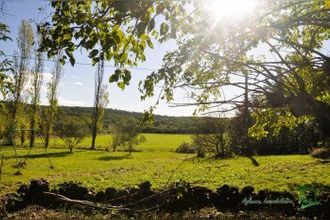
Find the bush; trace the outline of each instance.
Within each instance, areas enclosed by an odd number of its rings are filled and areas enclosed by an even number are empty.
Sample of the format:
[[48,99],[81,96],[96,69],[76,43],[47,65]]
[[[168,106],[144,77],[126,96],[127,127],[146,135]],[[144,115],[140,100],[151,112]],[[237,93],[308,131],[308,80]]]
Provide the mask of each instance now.
[[85,137],[86,137],[89,132],[89,131],[85,123],[81,121],[82,120],[78,117],[65,117],[67,118],[63,118],[55,124],[54,130],[59,137],[63,140],[71,152],[72,152],[74,146],[75,146]]
[[204,134],[199,134],[194,136],[193,139],[193,145],[197,146],[198,152],[198,156],[203,157],[207,152],[211,153],[215,155],[215,157],[224,158],[228,158],[234,156],[231,144],[231,139],[228,133],[224,132],[225,133]]
[[325,159],[329,159],[330,157],[330,149],[328,148],[314,148],[313,150],[312,148],[311,155],[312,156],[316,158]]
[[146,140],[145,136],[141,135],[140,134],[141,128],[139,125],[138,121],[137,121],[133,119],[126,121],[125,123],[121,123],[121,121],[117,122],[113,129],[112,133],[113,135],[112,143],[113,151],[117,151],[117,147],[122,146],[131,154],[131,152],[136,151],[133,147],[137,145],[146,141]]
[[191,143],[185,142],[181,144],[180,144],[178,148],[174,151],[177,153],[184,153],[191,154],[196,153],[196,147],[194,147]]
[[204,121],[203,126],[200,127],[198,133],[193,136],[193,144],[196,148],[198,157],[204,157],[206,153],[210,153],[219,158],[227,158],[233,156],[232,143],[232,136],[229,131],[230,125],[230,120],[224,120],[226,119],[221,120],[217,118],[206,118]]

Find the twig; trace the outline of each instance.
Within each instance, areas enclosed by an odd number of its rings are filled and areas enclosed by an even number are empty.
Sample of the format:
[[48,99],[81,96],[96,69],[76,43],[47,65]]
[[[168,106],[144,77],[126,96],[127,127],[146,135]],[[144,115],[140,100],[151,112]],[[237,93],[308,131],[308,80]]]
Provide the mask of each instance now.
[[143,209],[134,209],[125,207],[128,205],[122,206],[115,206],[107,204],[93,202],[86,200],[81,200],[71,199],[67,197],[60,194],[53,193],[49,192],[43,192],[43,195],[47,197],[49,199],[54,199],[58,201],[70,204],[77,205],[94,208],[104,210],[108,210],[127,211],[141,212],[146,212],[159,208],[159,205],[156,205],[149,208]]
[[71,199],[62,195],[54,193],[48,192],[42,192],[44,193],[42,194],[48,198],[57,200],[63,202],[71,204],[80,205],[84,206],[89,207],[100,209],[115,210],[125,210],[127,211],[132,210],[121,206],[115,206],[98,203],[93,202],[86,200],[81,200]]
[[193,159],[197,158],[195,157],[197,156],[192,156],[194,157],[189,157],[184,159],[172,172],[171,175],[170,175],[162,188],[163,189],[166,187],[170,180],[173,176],[176,171],[187,161]]

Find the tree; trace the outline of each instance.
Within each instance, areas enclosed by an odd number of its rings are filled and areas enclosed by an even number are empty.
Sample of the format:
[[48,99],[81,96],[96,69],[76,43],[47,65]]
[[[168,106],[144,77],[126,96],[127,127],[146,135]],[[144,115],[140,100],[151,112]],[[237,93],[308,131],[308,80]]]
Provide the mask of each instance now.
[[[7,99],[9,93],[12,92],[12,82],[10,78],[6,73],[7,72],[11,70],[12,66],[12,62],[8,59],[1,59],[0,62],[0,96],[2,96],[2,100],[6,100],[6,97]],[[0,106],[0,119],[2,122],[0,125],[0,139],[4,140],[4,142],[9,142],[8,137],[7,130],[9,126],[8,118],[12,117],[8,111],[8,106],[4,104],[1,101]],[[12,39],[7,35],[9,34],[9,30],[7,25],[1,22],[0,23],[0,41],[4,41],[5,42]],[[4,56],[4,52],[0,49],[0,57]]]
[[112,141],[113,150],[116,151],[117,147],[120,146],[126,147],[130,155],[132,151],[134,146],[146,140],[144,136],[140,136],[140,128],[137,121],[133,120],[129,120],[125,123],[120,123],[120,122],[116,124],[112,132],[113,136],[113,143]]
[[[18,49],[19,51],[14,58],[13,81],[13,103],[12,110],[11,125],[10,132],[14,132],[18,127],[18,115],[21,110],[22,96],[23,91],[27,81],[29,73],[29,60],[31,56],[34,39],[34,34],[32,26],[28,21],[24,20],[20,24],[17,40]],[[13,143],[13,140],[10,140],[11,144]],[[22,136],[24,133],[22,131]]]
[[97,134],[99,129],[102,125],[101,123],[103,117],[104,109],[108,104],[109,103],[108,96],[107,87],[103,85],[104,69],[104,59],[103,59],[99,62],[97,71],[95,75],[95,88],[94,105],[92,119],[92,142],[91,149],[95,149],[95,143]]
[[[250,96],[257,95],[262,99],[253,106],[248,103],[251,110],[265,112],[264,109],[284,108],[298,120],[287,120],[294,123],[290,127],[298,126],[297,122],[309,116],[314,118],[325,135],[329,136],[329,89],[329,57],[322,53],[322,48],[329,37],[329,8],[326,8],[323,1],[268,1],[265,3],[259,2],[260,6],[252,16],[232,21],[224,19],[219,21],[208,19],[209,13],[201,6],[202,2],[195,2],[195,14],[189,25],[181,28],[187,31],[182,33],[178,42],[178,49],[165,55],[163,67],[147,77],[142,85],[143,98],[153,95],[155,85],[161,82],[164,86],[161,98],[172,102],[174,89],[179,87],[187,89],[195,102],[187,104],[197,106],[199,111],[219,112],[234,110],[245,104],[243,98],[245,91],[245,85],[244,78],[248,79],[248,88]],[[242,89],[242,93],[229,99],[223,97],[222,89],[228,86],[236,87]],[[228,107],[224,110],[218,108],[224,105]]]
[[[103,75],[103,61],[113,61],[118,68],[108,81],[112,82],[117,82],[118,87],[123,89],[128,85],[131,78],[131,72],[125,67],[137,65],[139,61],[145,61],[145,57],[144,52],[147,47],[153,48],[152,38],[156,38],[162,41],[171,37],[175,37],[179,19],[184,17],[183,11],[183,6],[186,2],[173,2],[168,0],[164,1],[138,0],[130,2],[126,1],[112,1],[108,0],[100,1],[86,1],[75,0],[71,1],[53,1],[51,4],[55,11],[52,17],[52,23],[47,22],[39,26],[38,30],[42,33],[43,39],[40,50],[47,52],[48,56],[52,57],[60,50],[65,51],[65,55],[60,59],[63,64],[68,58],[72,66],[75,62],[73,52],[80,48],[86,49],[93,64],[99,63],[99,76]],[[91,148],[95,148],[95,141],[97,133],[97,126],[100,118],[98,114],[99,108],[98,104],[101,83],[96,84],[95,103],[95,110],[93,115],[92,142]],[[156,18],[164,15],[164,20],[161,24],[159,30],[156,30]]]
[[33,70],[31,72],[31,81],[32,87],[30,88],[31,102],[31,111],[30,127],[31,131],[30,136],[30,147],[34,146],[35,139],[35,135],[38,122],[37,123],[38,118],[40,99],[40,94],[43,78],[43,54],[40,52],[36,51],[35,54],[35,62]]
[[71,154],[73,151],[73,147],[77,145],[83,138],[87,136],[89,130],[88,129],[85,123],[83,123],[80,117],[74,117],[70,116],[72,117],[63,117],[55,123],[54,130],[57,136],[59,136],[65,143],[69,149]]
[[[123,89],[128,85],[131,78],[131,74],[127,67],[137,65],[139,61],[145,61],[145,53],[146,48],[153,48],[152,38],[162,41],[176,36],[179,21],[186,18],[184,7],[186,1],[172,1],[168,0],[160,1],[146,0],[124,1],[119,0],[89,1],[72,0],[74,1],[52,1],[51,5],[54,9],[54,13],[50,22],[46,22],[38,27],[43,37],[43,41],[40,50],[47,52],[48,56],[52,57],[60,50],[66,51],[61,61],[64,62],[69,59],[70,63],[74,66],[75,60],[73,52],[78,49],[84,49],[88,52],[93,64],[99,63],[104,57],[104,61],[113,61],[118,68],[110,78],[110,82],[116,82],[119,87]],[[160,25],[156,25],[157,17],[162,17]]]
[[200,128],[199,132],[193,136],[193,146],[195,146],[199,155],[204,155],[207,151],[213,153],[216,157],[223,158],[227,158],[233,156],[233,151],[231,143],[232,143],[230,131],[228,127],[230,120],[220,120],[217,118],[209,118],[204,120],[204,124]]
[[[12,86],[9,76],[5,74],[6,72],[11,70],[11,67],[12,63],[10,60],[6,59],[2,59],[0,62],[0,93],[4,99],[6,96],[11,90]],[[12,39],[7,35],[9,34],[9,30],[7,25],[1,22],[0,23],[0,41],[7,41]],[[0,56],[1,58],[4,54],[4,53],[0,48]]]
[[48,91],[47,95],[49,104],[46,114],[46,118],[44,126],[45,132],[44,130],[45,140],[45,146],[48,147],[49,145],[50,136],[53,123],[53,119],[55,114],[57,110],[58,100],[58,88],[60,80],[62,76],[62,63],[61,65],[60,60],[62,57],[62,53],[60,52],[57,56],[55,63],[54,69],[52,73],[52,77],[51,80],[48,84]]

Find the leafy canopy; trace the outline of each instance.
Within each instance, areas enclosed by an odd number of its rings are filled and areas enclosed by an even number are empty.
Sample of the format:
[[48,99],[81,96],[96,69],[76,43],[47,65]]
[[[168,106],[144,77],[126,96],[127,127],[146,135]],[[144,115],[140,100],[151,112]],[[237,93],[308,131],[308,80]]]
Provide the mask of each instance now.
[[[40,25],[39,29],[43,36],[43,41],[40,49],[47,52],[50,57],[55,56],[59,50],[64,50],[65,54],[62,60],[63,64],[68,59],[73,66],[75,63],[74,51],[81,48],[86,50],[93,64],[95,64],[102,59],[109,61],[113,61],[118,68],[108,81],[112,82],[118,82],[118,86],[123,89],[128,85],[131,78],[131,72],[124,67],[137,65],[139,61],[145,61],[145,50],[148,48],[153,48],[153,38],[162,41],[176,36],[177,27],[180,19],[183,18],[184,13],[183,6],[187,3],[179,1],[175,2],[168,0],[136,0],[132,1],[112,0],[91,1],[72,0],[70,1],[52,1],[51,5],[54,10],[51,21]],[[161,24],[157,24],[158,20]]]
[[[11,91],[12,87],[12,85],[10,81],[8,76],[5,74],[6,72],[11,70],[11,66],[12,62],[10,60],[6,59],[1,59],[0,62],[0,94],[4,97]],[[7,25],[1,22],[0,23],[0,41],[7,41],[12,39],[8,36],[8,35],[10,31],[9,30]],[[0,48],[0,57],[2,57],[5,55],[4,53]]]
[[[290,112],[283,114],[289,117],[314,116],[319,123],[330,122],[329,113],[330,96],[329,89],[330,82],[329,73],[329,57],[322,52],[322,48],[329,39],[329,8],[325,6],[324,1],[273,1],[259,1],[255,13],[243,18],[232,20],[226,19],[218,20],[210,19],[208,11],[202,7],[203,1],[196,1],[192,20],[188,25],[182,24],[185,35],[178,40],[178,49],[166,54],[162,68],[148,76],[140,88],[144,98],[154,95],[154,85],[163,83],[162,98],[172,102],[175,87],[185,88],[195,102],[187,104],[197,106],[200,111],[217,111],[224,104],[238,107],[244,104],[243,100],[245,84],[244,80],[247,76],[247,82],[250,95],[256,97],[249,107],[257,110],[270,112],[277,108],[283,108]],[[225,99],[222,89],[227,86],[231,86],[241,89],[241,93],[229,99]],[[253,130],[267,134],[261,127]],[[258,122],[266,121],[259,117],[256,122],[261,126]],[[288,120],[293,123],[297,123],[300,119]],[[274,127],[283,123],[273,123]]]

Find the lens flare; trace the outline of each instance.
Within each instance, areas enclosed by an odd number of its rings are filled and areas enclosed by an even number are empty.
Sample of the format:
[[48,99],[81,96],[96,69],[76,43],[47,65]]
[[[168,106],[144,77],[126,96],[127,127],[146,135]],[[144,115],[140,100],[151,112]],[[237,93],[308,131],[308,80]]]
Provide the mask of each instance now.
[[253,13],[254,10],[257,2],[257,0],[212,0],[210,1],[205,1],[205,7],[208,12],[209,12],[211,17],[216,20],[224,18],[231,18],[233,19],[238,18],[242,18],[247,15]]

